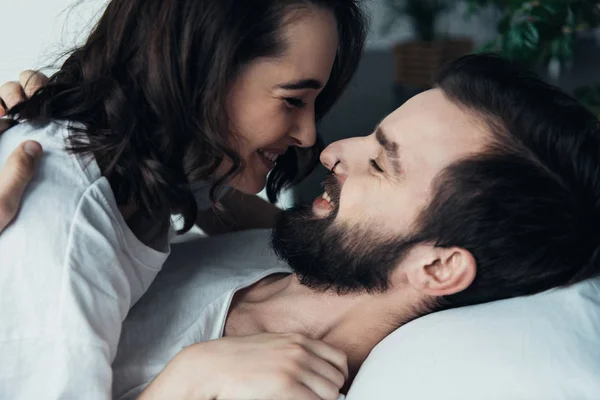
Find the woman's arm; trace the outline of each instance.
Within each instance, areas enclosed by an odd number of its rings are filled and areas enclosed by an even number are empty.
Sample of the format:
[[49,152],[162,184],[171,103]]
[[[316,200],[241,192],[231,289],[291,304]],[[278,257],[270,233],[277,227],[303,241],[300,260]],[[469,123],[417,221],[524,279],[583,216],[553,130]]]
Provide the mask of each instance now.
[[253,229],[269,229],[273,227],[276,217],[282,211],[272,204],[255,195],[251,195],[245,194],[231,188],[222,198],[221,202],[225,210],[221,211],[211,209],[204,211],[199,211],[196,223],[204,232],[210,235],[215,235],[235,231]]

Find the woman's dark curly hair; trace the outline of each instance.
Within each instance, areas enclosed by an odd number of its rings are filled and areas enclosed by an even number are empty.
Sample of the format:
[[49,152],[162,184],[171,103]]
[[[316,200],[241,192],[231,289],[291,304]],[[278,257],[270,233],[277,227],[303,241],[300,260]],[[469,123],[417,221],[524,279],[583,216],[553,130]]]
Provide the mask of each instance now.
[[[70,127],[69,151],[79,154],[93,154],[102,172],[109,180],[118,204],[134,205],[149,216],[182,213],[184,220],[183,233],[193,226],[198,210],[189,184],[199,181],[214,181],[209,194],[214,203],[219,189],[244,167],[240,156],[232,149],[226,105],[226,99],[232,82],[244,65],[259,57],[275,57],[285,52],[286,46],[281,30],[290,19],[285,17],[294,9],[314,6],[331,10],[336,16],[339,34],[339,46],[330,79],[316,101],[316,119],[320,119],[341,95],[357,68],[365,42],[366,22],[358,0],[112,0],[84,45],[74,50],[46,85],[28,100],[9,111],[13,119],[43,122],[51,120],[77,122]],[[317,164],[322,141],[318,140],[315,146],[307,149],[291,148],[278,162],[268,179],[267,192],[270,200],[275,201],[281,189],[295,184],[306,177]],[[216,169],[226,157],[234,163],[226,175],[216,180]]]

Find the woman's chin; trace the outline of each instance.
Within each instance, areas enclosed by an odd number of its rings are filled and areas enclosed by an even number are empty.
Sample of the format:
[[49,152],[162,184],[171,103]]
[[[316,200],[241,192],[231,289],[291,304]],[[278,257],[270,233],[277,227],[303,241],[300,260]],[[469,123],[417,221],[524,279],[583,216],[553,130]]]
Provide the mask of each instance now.
[[243,174],[244,175],[235,178],[227,185],[238,191],[247,194],[252,195],[260,193],[265,187],[267,182],[267,175],[255,176],[258,174],[251,174],[254,176],[250,176]]

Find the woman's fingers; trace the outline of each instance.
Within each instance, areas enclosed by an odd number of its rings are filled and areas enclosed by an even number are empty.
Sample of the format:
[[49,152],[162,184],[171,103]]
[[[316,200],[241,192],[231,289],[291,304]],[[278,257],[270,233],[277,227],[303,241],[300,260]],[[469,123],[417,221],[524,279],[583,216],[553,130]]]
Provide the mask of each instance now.
[[309,365],[305,366],[311,370],[326,379],[334,385],[338,390],[342,388],[347,379],[345,375],[334,366],[333,365],[317,356],[315,356],[311,361]]
[[299,344],[305,347],[321,359],[326,361],[337,368],[339,372],[343,374],[344,378],[347,379],[349,375],[347,359],[345,353],[321,341],[307,338],[303,338]]
[[26,100],[25,94],[19,82],[8,82],[0,86],[0,103],[3,107],[4,113],[16,105]]
[[20,73],[19,82],[15,81],[8,82],[0,86],[0,117],[6,115],[7,111],[33,95],[37,90],[48,82],[48,77],[41,73],[31,70],[26,70]]
[[26,141],[17,147],[9,157],[0,171],[0,232],[13,220],[19,208],[24,191],[34,174],[36,161],[42,153],[42,148],[40,144],[34,141]]
[[43,74],[39,72],[31,70],[26,70],[21,73],[19,77],[19,81],[23,91],[27,98],[31,97],[38,89],[47,84],[48,78]]
[[330,380],[319,373],[315,373],[313,369],[304,369],[298,376],[299,381],[312,391],[313,393],[317,395],[319,399],[326,400],[335,400],[339,397],[339,393],[341,386],[336,385]]

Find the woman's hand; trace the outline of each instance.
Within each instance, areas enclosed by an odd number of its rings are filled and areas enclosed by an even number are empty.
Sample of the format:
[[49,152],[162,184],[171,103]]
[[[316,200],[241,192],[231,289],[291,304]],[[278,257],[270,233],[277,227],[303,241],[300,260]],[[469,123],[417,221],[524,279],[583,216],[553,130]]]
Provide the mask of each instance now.
[[[26,141],[14,150],[0,171],[0,233],[13,220],[19,208],[24,190],[33,176],[35,168],[35,162],[42,153],[42,147],[36,141]],[[19,82],[9,82],[0,86],[0,117],[4,116],[8,110],[26,99],[47,82],[47,77],[40,73],[32,71],[25,71],[20,74]],[[10,127],[10,120],[0,120],[0,135]]]
[[153,381],[140,396],[138,400],[164,399],[181,400],[225,400],[229,399],[244,400],[336,400],[348,376],[347,360],[344,353],[321,341],[310,339],[298,334],[260,334],[246,337],[227,337],[190,346],[178,354]]
[[[18,211],[25,188],[33,176],[35,169],[35,162],[42,153],[42,148],[39,143],[32,141],[26,141],[16,148],[7,160],[5,164],[0,171],[0,233],[12,221]],[[7,121],[0,120],[0,132],[4,132],[8,126]]]
[[0,86],[0,117],[4,116],[8,110],[32,96],[38,89],[46,84],[48,80],[46,76],[38,72],[27,70],[20,74],[18,82],[8,82]]

